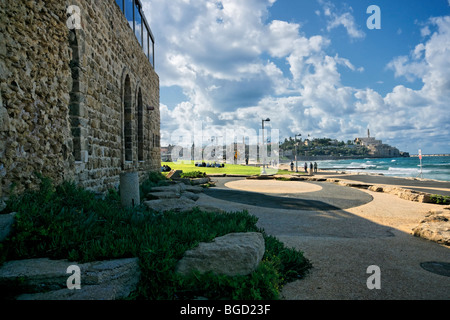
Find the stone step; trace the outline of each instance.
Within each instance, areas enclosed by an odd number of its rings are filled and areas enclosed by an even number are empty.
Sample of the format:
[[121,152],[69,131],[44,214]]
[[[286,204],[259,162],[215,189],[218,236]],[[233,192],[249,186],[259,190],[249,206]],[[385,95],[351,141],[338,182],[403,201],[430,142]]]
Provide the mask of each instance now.
[[9,235],[11,233],[14,222],[14,217],[16,213],[11,213],[9,214],[0,214],[0,242],[4,241]]
[[[92,262],[80,264],[66,260],[51,260],[47,258],[7,261],[0,268],[0,287],[12,290],[18,294],[15,299],[22,300],[113,300],[126,298],[136,288],[140,278],[139,258],[132,258]],[[68,285],[72,283],[69,279],[74,273],[68,267],[75,266],[79,268],[80,289],[69,289]]]

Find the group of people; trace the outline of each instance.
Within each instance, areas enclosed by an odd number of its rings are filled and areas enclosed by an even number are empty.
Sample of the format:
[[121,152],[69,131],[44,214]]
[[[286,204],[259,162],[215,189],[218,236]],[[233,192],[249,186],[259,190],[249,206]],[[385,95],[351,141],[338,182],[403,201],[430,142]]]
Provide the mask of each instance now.
[[163,165],[161,168],[161,172],[170,172],[172,170],[170,166],[166,165]]
[[[311,161],[309,166],[310,170],[310,173],[317,173],[318,167],[317,162],[314,162],[314,165]],[[304,168],[305,173],[308,173],[308,165],[305,161]],[[291,160],[290,168],[291,166],[291,171],[294,171],[294,164]]]
[[220,164],[215,162],[213,163],[205,163],[204,161],[200,163],[198,162],[196,162],[195,165],[197,167],[210,167],[223,168],[225,166],[224,163]]

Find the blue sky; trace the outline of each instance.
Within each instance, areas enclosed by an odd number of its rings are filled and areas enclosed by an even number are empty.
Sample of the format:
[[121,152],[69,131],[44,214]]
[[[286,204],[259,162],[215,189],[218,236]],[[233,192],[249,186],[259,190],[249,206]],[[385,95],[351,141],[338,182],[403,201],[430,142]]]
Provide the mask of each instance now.
[[[351,0],[345,1],[299,0],[142,0],[145,13],[156,39],[156,70],[160,78],[160,97],[162,145],[173,142],[174,132],[189,134],[194,128],[194,123],[202,122],[204,131],[210,136],[220,136],[225,129],[239,131],[260,129],[262,118],[271,118],[268,128],[279,129],[281,140],[299,133],[317,138],[328,137],[346,141],[365,135],[369,127],[373,136],[410,153],[416,153],[419,148],[424,153],[450,153],[450,0],[390,0]],[[366,12],[370,4],[380,7],[381,29],[369,29],[366,22],[371,15]]]

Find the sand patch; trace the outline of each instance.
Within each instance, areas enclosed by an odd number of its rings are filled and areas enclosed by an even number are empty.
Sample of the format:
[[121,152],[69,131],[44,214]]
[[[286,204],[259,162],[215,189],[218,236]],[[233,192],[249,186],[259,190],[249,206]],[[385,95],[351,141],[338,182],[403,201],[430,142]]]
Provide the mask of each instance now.
[[314,192],[322,190],[321,186],[305,182],[293,181],[264,180],[239,180],[237,181],[232,181],[225,184],[226,187],[233,189],[244,191],[281,194],[284,193],[299,193]]

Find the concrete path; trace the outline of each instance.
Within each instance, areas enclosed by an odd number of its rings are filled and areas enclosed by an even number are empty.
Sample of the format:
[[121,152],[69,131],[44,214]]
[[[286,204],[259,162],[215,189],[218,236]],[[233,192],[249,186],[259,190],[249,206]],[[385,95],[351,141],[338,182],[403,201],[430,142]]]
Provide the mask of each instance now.
[[[394,195],[361,190],[325,182],[297,182],[265,180],[245,180],[237,178],[215,178],[218,187],[207,190],[197,202],[201,204],[219,207],[227,211],[247,210],[259,218],[258,226],[264,228],[267,233],[275,236],[289,246],[300,250],[313,263],[313,268],[306,278],[286,285],[282,293],[284,298],[289,300],[300,299],[387,299],[450,299],[450,277],[426,271],[420,264],[427,262],[439,262],[450,263],[450,248],[411,235],[411,231],[425,216],[430,210],[443,208],[438,205],[413,202],[401,199]],[[372,283],[373,272],[367,274],[368,266],[379,266],[381,289],[369,289],[366,282]]]

